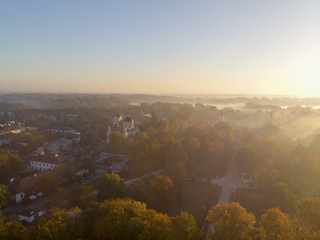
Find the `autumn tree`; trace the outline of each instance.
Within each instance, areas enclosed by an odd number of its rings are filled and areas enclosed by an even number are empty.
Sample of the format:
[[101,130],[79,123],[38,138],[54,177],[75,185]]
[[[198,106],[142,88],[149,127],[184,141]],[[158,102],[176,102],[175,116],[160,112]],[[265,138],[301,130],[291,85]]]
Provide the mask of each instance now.
[[172,205],[176,204],[176,193],[173,182],[168,176],[164,175],[157,175],[150,181],[151,185],[151,205],[156,209],[162,210],[170,208]]
[[305,221],[309,222],[312,226],[313,225],[316,230],[320,231],[320,199],[315,197],[314,198],[310,198],[304,199],[296,203],[297,214],[298,216]]
[[39,224],[34,227],[30,228],[27,234],[27,239],[52,240],[69,240],[76,239],[77,235],[75,230],[74,221],[70,214],[63,210],[58,208],[54,209],[51,209],[49,214],[47,218],[42,220]]
[[23,225],[19,222],[15,221],[11,223],[12,222],[7,221],[7,219],[3,216],[1,210],[0,212],[0,239],[7,240],[15,240],[22,239],[22,230],[24,229]]
[[165,240],[178,240],[182,239],[187,240],[189,239],[196,240],[200,239],[201,234],[195,223],[194,219],[191,215],[184,213],[172,218],[164,214],[146,208],[146,204],[129,199],[117,199],[115,200],[111,200],[101,203],[98,211],[101,217],[98,217],[94,227],[94,233],[97,239],[124,240],[140,240],[144,239]]
[[67,204],[68,196],[69,196],[65,188],[59,187],[57,187],[55,191],[55,193],[52,199],[52,204],[57,207],[61,207],[61,208],[66,206]]
[[99,201],[102,201],[106,199],[111,198],[123,197],[125,193],[125,189],[124,180],[120,178],[120,176],[116,174],[112,173],[110,174],[104,174],[100,179],[98,187],[98,193],[97,197]]
[[189,137],[182,140],[181,143],[184,149],[188,156],[189,161],[195,160],[200,149],[200,144],[199,140],[195,137]]
[[177,216],[172,218],[172,221],[173,227],[175,231],[175,240],[190,240],[199,239],[199,237],[203,235],[202,234],[200,230],[197,227],[195,220],[192,215],[186,212],[181,212],[181,214]]
[[276,208],[272,208],[272,209],[267,210],[266,214],[262,215],[259,224],[259,233],[257,236],[258,239],[265,240],[292,240],[296,239],[295,236],[295,232],[289,216],[288,215],[283,213],[280,209]]
[[128,153],[129,145],[129,140],[119,132],[112,132],[110,135],[110,142],[108,145],[108,149],[110,153],[121,154],[126,154]]
[[180,143],[181,142],[177,142],[169,144],[168,145],[162,148],[162,150],[164,165],[166,167],[172,166],[179,162],[184,163],[186,163],[188,159],[188,157],[186,153]]
[[40,175],[39,173],[39,177],[37,182],[39,191],[44,193],[45,194],[49,194],[54,192],[56,188],[59,184],[59,179],[57,175],[52,172],[47,172]]
[[210,236],[211,239],[228,240],[247,240],[252,239],[254,230],[254,225],[256,221],[254,215],[250,213],[238,203],[236,202],[226,204],[222,205],[217,205],[211,208],[209,211],[207,219],[209,223],[213,226],[214,232]]

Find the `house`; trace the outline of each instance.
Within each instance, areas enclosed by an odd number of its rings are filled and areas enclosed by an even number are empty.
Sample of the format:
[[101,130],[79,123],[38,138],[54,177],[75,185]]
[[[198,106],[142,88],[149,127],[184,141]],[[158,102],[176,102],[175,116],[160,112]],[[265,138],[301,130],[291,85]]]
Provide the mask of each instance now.
[[22,201],[27,195],[32,195],[36,194],[36,191],[38,174],[34,174],[34,175],[29,176],[19,179],[11,179],[10,182],[9,189],[12,195],[11,196],[12,201],[18,203]]
[[63,175],[65,171],[66,168],[75,170],[74,171],[76,176],[81,177],[82,177],[88,173],[89,173],[89,169],[81,162],[70,160],[72,161],[67,161],[67,162],[56,167],[54,170],[58,175]]
[[[61,138],[63,139],[56,140],[52,140],[44,144],[43,148],[51,153],[58,153],[71,151],[72,147],[72,141],[73,140],[69,139]],[[43,149],[42,151],[44,151]],[[40,151],[39,153],[41,153]]]
[[12,141],[12,137],[13,138],[15,134],[11,132],[7,132],[3,133],[0,133],[0,147],[6,144],[8,144]]
[[4,133],[8,133],[10,132],[15,134],[19,134],[25,131],[26,129],[23,123],[14,121],[10,121],[4,124],[0,124],[0,132]]
[[73,161],[71,162],[70,162],[68,166],[70,166],[73,170],[74,168],[76,176],[81,177],[82,177],[87,174],[89,173],[89,171],[87,167],[82,163],[76,162],[77,161]]
[[135,137],[136,133],[136,129],[134,125],[134,121],[133,120],[129,115],[123,118],[120,114],[117,114],[112,118],[113,126],[111,129],[110,125],[107,129],[107,137],[106,139],[107,145],[110,141],[110,137],[111,133],[115,131],[121,133],[123,136],[128,137]]
[[41,154],[36,154],[30,161],[30,168],[33,169],[42,171],[51,169],[51,170],[55,168],[57,166],[65,163],[69,161],[72,161],[72,158],[62,155],[58,154],[54,154],[46,153],[42,152]]
[[18,220],[21,221],[26,221],[27,223],[31,223],[36,219],[39,217],[40,217],[45,214],[46,214],[46,210],[44,209],[31,208],[23,211],[18,214]]
[[59,134],[65,134],[69,133],[74,134],[72,133],[77,133],[73,128],[67,127],[55,127],[51,129],[50,130],[50,131],[55,132]]
[[241,176],[241,181],[246,184],[252,183],[252,176],[249,174],[243,173]]
[[72,142],[76,144],[79,143],[80,143],[81,138],[81,134],[78,132],[76,132],[72,134]]
[[25,128],[29,131],[38,131],[38,128],[34,126],[28,126]]

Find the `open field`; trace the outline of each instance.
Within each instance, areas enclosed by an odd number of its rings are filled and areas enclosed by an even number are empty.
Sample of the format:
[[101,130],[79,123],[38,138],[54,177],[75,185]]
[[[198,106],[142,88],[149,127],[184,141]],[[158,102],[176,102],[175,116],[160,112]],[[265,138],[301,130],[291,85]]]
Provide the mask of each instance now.
[[[201,227],[207,212],[210,207],[216,204],[220,193],[219,187],[208,183],[199,183],[191,181],[184,181],[181,187],[181,193],[176,204],[165,210],[163,212],[171,216],[179,215],[181,211],[185,211],[193,215],[197,223],[197,225]],[[136,185],[130,185],[127,189],[128,196],[136,200],[146,202],[149,208],[150,196],[150,180],[154,177],[149,177],[142,180]]]
[[260,191],[254,190],[244,189],[240,189],[235,193],[234,193],[232,197],[233,201],[237,201],[238,202],[250,212],[254,214],[258,220],[260,218],[262,214],[264,214],[269,207],[268,201],[265,193]]
[[181,201],[176,205],[175,209],[174,209],[167,213],[172,216],[180,214],[181,211],[185,211],[191,213],[194,217],[196,221],[198,226],[201,227],[202,225],[208,209],[212,206],[215,205],[219,196],[219,191],[218,186],[209,184],[199,183],[188,181],[184,181],[182,188]]

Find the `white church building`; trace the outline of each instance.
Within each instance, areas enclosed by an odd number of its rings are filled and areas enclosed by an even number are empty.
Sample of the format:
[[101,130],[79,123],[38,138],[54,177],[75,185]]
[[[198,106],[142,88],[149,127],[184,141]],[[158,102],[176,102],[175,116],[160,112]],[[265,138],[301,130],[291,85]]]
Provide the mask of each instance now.
[[111,128],[110,125],[107,129],[107,137],[106,139],[107,145],[110,141],[110,136],[112,132],[120,132],[123,136],[128,137],[134,137],[136,133],[136,129],[134,123],[134,121],[129,115],[123,116],[119,114],[117,114],[113,117],[112,121],[113,125]]

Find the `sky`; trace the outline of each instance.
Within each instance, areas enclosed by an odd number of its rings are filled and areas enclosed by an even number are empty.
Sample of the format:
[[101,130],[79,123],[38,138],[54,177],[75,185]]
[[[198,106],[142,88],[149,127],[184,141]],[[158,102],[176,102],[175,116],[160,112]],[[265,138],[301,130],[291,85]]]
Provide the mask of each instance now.
[[203,0],[193,1],[168,0],[154,1],[150,0],[122,1],[56,0],[0,1],[0,92],[72,92],[95,93],[140,93],[163,94],[270,94],[320,96],[320,0],[272,0],[264,1],[242,0],[226,1]]

